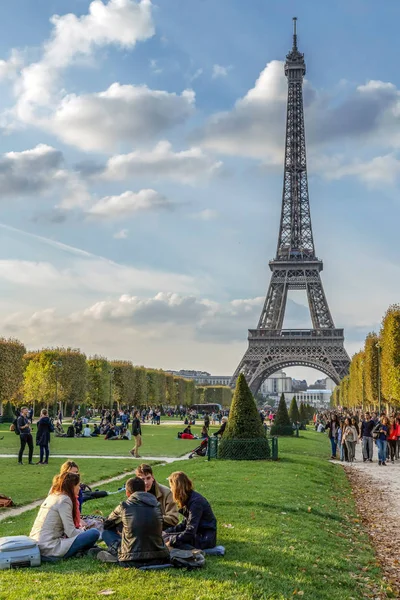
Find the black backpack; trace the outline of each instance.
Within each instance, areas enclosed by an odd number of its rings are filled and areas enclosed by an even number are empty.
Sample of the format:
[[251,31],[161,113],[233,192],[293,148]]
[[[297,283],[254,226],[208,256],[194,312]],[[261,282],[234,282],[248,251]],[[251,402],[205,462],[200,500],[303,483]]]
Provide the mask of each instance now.
[[173,567],[183,569],[191,570],[204,567],[205,565],[205,557],[202,551],[197,549],[189,550],[183,550],[175,548],[170,548],[170,561]]
[[18,417],[16,417],[13,422],[14,429],[14,433],[19,436],[20,435],[20,431],[18,425]]

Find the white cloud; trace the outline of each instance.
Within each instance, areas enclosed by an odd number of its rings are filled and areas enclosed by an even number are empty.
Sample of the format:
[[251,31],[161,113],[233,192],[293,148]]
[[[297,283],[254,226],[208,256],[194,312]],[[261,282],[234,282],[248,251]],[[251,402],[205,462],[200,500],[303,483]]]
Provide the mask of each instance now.
[[0,59],[0,81],[8,79],[14,79],[17,75],[23,65],[23,58],[21,54],[17,49],[13,49],[10,54],[9,60]]
[[216,210],[208,208],[198,212],[191,215],[191,218],[204,221],[208,221],[213,220],[217,218],[219,214]]
[[237,101],[232,111],[216,114],[208,122],[201,137],[203,146],[215,151],[230,155],[249,156],[255,158],[261,158],[269,162],[282,162],[282,148],[283,140],[285,107],[287,92],[287,86],[283,71],[283,64],[279,61],[271,61],[260,75],[254,87],[242,98]]
[[151,90],[146,86],[122,85],[115,83],[103,92],[79,96],[72,94],[65,97],[57,108],[48,125],[62,140],[85,150],[112,150],[119,142],[124,141],[137,144],[152,140],[168,129],[185,121],[193,113],[195,96],[192,90],[184,90],[181,95],[158,90]]
[[113,237],[116,239],[124,239],[128,238],[128,229],[122,229],[114,234]]
[[16,112],[21,120],[31,122],[41,121],[42,117],[37,114],[37,108],[50,106],[54,100],[53,96],[60,71],[81,57],[90,57],[96,47],[112,44],[131,49],[138,41],[146,40],[155,33],[151,13],[151,0],[110,0],[105,3],[101,0],[94,0],[89,7],[88,13],[79,17],[72,13],[61,16],[55,15],[50,19],[53,26],[51,38],[43,45],[43,55],[40,61],[32,64],[23,69],[16,91],[18,97]]
[[[338,89],[338,97],[315,90],[306,79],[303,88],[305,110],[306,134],[311,164],[322,164],[320,157],[322,148],[346,142],[346,151],[351,157],[364,155],[366,147],[395,149],[400,148],[400,92],[393,83],[372,80],[355,88]],[[287,85],[282,61],[272,61],[266,65],[254,85],[245,96],[237,100],[232,110],[216,114],[211,117],[203,129],[195,138],[196,142],[204,147],[223,154],[256,158],[267,164],[281,166],[283,159],[284,138],[287,95]],[[378,156],[370,166],[374,172],[388,170],[392,173],[394,165],[387,156]],[[355,175],[358,170],[361,176],[368,178],[367,173],[362,174],[362,167],[355,164],[349,168]],[[364,164],[372,159],[359,158],[357,162]],[[375,175],[371,174],[370,179],[374,179]],[[344,163],[350,161],[344,157]]]
[[234,67],[230,66],[225,67],[218,64],[214,64],[213,67],[212,74],[212,78],[214,79],[219,78],[223,78],[227,76],[229,72]]
[[130,216],[138,212],[163,210],[172,208],[173,204],[159,193],[152,189],[143,189],[138,192],[127,191],[117,196],[108,196],[101,199],[88,209],[87,213],[92,216],[106,218],[121,218]]
[[221,169],[222,162],[216,161],[208,156],[199,148],[192,148],[178,152],[174,152],[170,143],[166,141],[161,141],[150,151],[137,150],[131,153],[114,156],[108,160],[103,177],[114,180],[140,176],[147,176],[158,179],[163,178],[168,178],[183,183],[193,183],[215,174]]
[[377,156],[369,160],[361,161],[360,160],[351,162],[338,160],[337,164],[329,164],[327,160],[326,169],[322,172],[327,179],[340,179],[344,177],[355,177],[370,187],[380,187],[382,184],[391,185],[395,184],[400,175],[400,160],[392,153],[382,156]]
[[45,192],[54,182],[62,166],[63,160],[63,156],[61,152],[50,146],[44,144],[40,144],[33,148],[19,152],[10,152],[3,154],[0,158],[0,187],[4,196],[27,195]]

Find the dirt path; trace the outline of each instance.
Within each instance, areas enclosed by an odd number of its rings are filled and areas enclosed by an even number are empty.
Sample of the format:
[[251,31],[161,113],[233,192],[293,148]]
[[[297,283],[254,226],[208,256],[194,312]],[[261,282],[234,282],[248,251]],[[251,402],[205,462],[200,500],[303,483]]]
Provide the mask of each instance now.
[[[92,459],[96,458],[101,459],[118,459],[135,460],[139,460],[129,455],[91,455],[57,454],[52,454],[51,457],[54,458],[82,459]],[[151,456],[146,456],[140,457],[140,462],[153,461],[158,461],[164,463],[172,463],[179,460],[183,460],[187,459],[190,453],[189,453],[179,457]],[[17,454],[0,454],[0,458],[17,458]]]
[[374,443],[373,462],[363,462],[361,451],[361,444],[357,444],[356,455],[356,460],[352,465],[338,461],[331,461],[343,466],[350,481],[359,514],[374,546],[379,562],[392,589],[396,598],[400,598],[400,559],[399,555],[400,541],[400,460],[396,460],[393,465],[389,460],[386,467],[378,466],[377,448]]

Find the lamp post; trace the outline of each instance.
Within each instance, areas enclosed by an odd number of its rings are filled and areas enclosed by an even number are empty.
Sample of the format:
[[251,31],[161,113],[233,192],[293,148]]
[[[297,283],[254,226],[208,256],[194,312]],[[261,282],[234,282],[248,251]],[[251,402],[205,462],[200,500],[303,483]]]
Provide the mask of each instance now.
[[378,398],[379,414],[379,418],[381,414],[381,374],[380,376],[381,367],[380,363],[381,359],[381,346],[379,342],[379,340],[376,344],[376,347],[378,351]]
[[110,409],[112,406],[112,389],[113,377],[114,369],[110,369],[109,372],[109,399]]
[[55,367],[55,403],[58,411],[58,369],[62,367],[62,362],[61,360],[57,360],[52,362],[52,366]]
[[364,413],[364,360],[361,360],[362,376],[362,409]]

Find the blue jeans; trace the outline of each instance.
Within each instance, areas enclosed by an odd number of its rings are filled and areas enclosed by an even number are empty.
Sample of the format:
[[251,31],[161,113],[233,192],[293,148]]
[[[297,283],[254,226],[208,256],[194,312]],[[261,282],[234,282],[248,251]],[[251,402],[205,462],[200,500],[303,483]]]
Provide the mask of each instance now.
[[339,444],[340,458],[341,461],[344,461],[345,457],[344,450],[344,446],[343,444]]
[[386,462],[387,448],[387,440],[385,440],[377,439],[376,441],[378,449],[378,460],[381,462]]
[[117,542],[120,543],[121,541],[121,535],[119,535],[115,529],[110,529],[108,530],[104,530],[102,534],[102,539],[106,544],[109,549],[113,543]]
[[68,551],[63,558],[68,558],[73,556],[79,552],[89,549],[95,545],[100,536],[100,532],[96,529],[93,528],[85,531],[79,534],[75,539],[73,543]]
[[49,445],[47,444],[45,445],[40,445],[40,462],[42,463],[44,460],[44,455],[45,457],[45,461],[48,462],[49,454]]
[[337,447],[337,443],[335,439],[336,438],[330,438],[332,452],[332,456],[336,456]]

